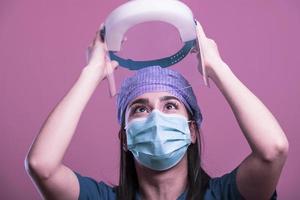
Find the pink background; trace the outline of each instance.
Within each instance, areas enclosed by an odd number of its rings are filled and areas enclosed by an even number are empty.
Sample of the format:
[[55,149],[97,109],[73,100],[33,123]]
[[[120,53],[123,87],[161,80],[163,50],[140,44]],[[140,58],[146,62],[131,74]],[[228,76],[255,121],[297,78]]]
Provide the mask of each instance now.
[[[113,0],[69,0],[51,1],[31,0],[25,1],[1,0],[0,9],[0,127],[1,134],[0,145],[0,199],[39,199],[39,195],[25,171],[23,162],[31,143],[50,112],[71,87],[76,80],[85,64],[85,50],[93,38],[96,30],[101,23],[114,8],[127,1]],[[209,0],[185,0],[184,2],[191,8],[195,16],[203,26],[208,36],[217,42],[222,57],[242,82],[260,98],[276,117],[287,134],[290,144],[290,154],[279,181],[278,190],[279,198],[287,200],[300,199],[298,171],[300,167],[299,157],[300,147],[299,139],[300,105],[299,53],[300,41],[300,3],[296,0],[254,0],[250,1],[230,0],[225,1]],[[86,108],[83,114],[70,147],[65,157],[65,163],[73,169],[85,175],[112,183],[117,183],[118,171],[118,141],[117,137],[118,125],[116,119],[115,98],[111,99],[108,94],[107,84],[105,80],[97,89]],[[204,131],[203,139],[205,144],[203,159],[205,168],[213,176],[219,176],[233,169],[246,157],[250,150],[227,102],[211,81],[211,89],[204,87],[201,75],[196,70],[197,61],[195,55],[191,54],[173,68],[183,73],[192,84],[197,95],[204,117],[203,127]],[[127,34],[128,40],[123,47],[122,55],[137,59],[159,58],[173,53],[183,45],[175,28],[168,24],[158,23],[148,23],[132,28]],[[121,81],[131,73],[123,69],[118,69],[115,74],[118,87]]]

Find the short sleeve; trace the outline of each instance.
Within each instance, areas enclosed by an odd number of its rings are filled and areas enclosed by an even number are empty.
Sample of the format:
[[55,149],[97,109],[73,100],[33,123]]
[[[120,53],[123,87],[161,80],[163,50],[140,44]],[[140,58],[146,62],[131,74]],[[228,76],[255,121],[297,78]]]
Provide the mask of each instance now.
[[[237,167],[229,173],[226,174],[220,177],[214,178],[211,179],[209,183],[209,187],[206,193],[205,194],[205,200],[219,199],[226,200],[244,200],[237,187],[236,178],[237,171],[238,167]],[[271,200],[275,200],[277,199],[277,195],[276,191],[275,191],[270,199]]]
[[77,199],[82,200],[111,200],[116,198],[115,194],[112,187],[109,186],[103,182],[102,181],[98,183],[97,181],[92,178],[83,176],[76,172],[74,172],[76,175],[79,182],[80,189],[79,198]]

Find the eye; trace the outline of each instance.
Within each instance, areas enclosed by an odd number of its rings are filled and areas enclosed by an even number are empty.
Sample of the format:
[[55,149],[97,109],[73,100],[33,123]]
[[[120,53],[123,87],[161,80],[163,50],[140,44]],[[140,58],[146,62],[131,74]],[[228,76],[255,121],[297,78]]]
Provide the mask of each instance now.
[[177,110],[178,109],[178,105],[174,102],[169,102],[165,104],[165,109],[168,110]]
[[134,109],[134,113],[141,113],[147,111],[146,107],[142,106],[140,106]]
[[132,105],[131,112],[130,111],[131,115],[140,114],[146,113],[148,112],[148,108],[144,105],[134,105],[133,107]]

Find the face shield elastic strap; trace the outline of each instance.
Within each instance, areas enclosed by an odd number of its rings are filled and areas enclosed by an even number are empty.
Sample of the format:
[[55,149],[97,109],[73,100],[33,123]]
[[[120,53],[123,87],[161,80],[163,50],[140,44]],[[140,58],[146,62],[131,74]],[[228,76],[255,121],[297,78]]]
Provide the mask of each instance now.
[[[115,54],[116,51],[108,51],[111,60],[114,60],[118,62],[120,66],[124,67],[130,70],[136,70],[141,69],[145,67],[157,65],[163,67],[168,67],[175,64],[179,62],[186,57],[189,53],[196,45],[197,39],[194,39],[183,43],[185,45],[176,53],[168,57],[163,58],[159,59],[143,61],[137,61],[130,59],[125,59],[120,57]],[[100,35],[101,37],[104,41],[105,35],[105,27],[101,30]],[[196,25],[196,20],[195,23]]]
[[111,60],[114,60],[118,62],[121,66],[126,68],[130,70],[136,70],[141,69],[145,67],[151,66],[158,65],[162,67],[168,67],[175,64],[179,62],[186,57],[191,50],[195,45],[196,44],[196,40],[197,39],[185,42],[184,46],[175,54],[171,55],[171,56],[159,59],[153,60],[141,61],[137,61],[130,59],[125,59],[118,56],[112,51],[109,51],[109,55]]

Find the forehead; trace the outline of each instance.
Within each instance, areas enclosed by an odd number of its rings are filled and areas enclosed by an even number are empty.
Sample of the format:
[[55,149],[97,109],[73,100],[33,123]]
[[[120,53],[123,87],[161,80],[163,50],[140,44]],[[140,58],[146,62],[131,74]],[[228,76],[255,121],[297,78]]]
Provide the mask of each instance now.
[[180,102],[181,102],[177,97],[172,94],[168,92],[148,92],[138,96],[131,101],[128,105],[132,104],[135,100],[140,99],[146,99],[150,102],[158,101],[162,99],[162,97],[166,97],[166,96],[170,97],[174,97],[175,98]]

